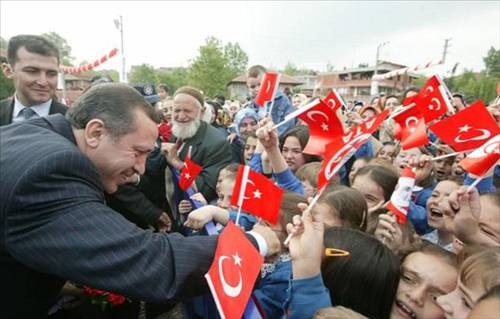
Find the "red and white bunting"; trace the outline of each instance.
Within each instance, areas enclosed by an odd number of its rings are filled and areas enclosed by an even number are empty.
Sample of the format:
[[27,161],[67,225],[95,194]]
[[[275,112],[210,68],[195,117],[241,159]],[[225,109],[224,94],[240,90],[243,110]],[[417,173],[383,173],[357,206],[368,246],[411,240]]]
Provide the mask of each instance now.
[[425,63],[416,65],[417,66],[403,68],[395,70],[392,71],[387,73],[374,75],[371,80],[382,80],[390,78],[398,75],[402,75],[407,73],[410,72],[415,72],[419,71],[435,66],[440,65],[444,63],[444,61],[440,60],[438,61],[429,61]]
[[60,65],[60,71],[67,74],[79,73],[89,71],[102,64],[113,57],[117,54],[118,50],[119,49],[115,48],[110,51],[110,52],[103,56],[99,59],[97,59],[93,62],[79,67],[75,67],[63,65]]

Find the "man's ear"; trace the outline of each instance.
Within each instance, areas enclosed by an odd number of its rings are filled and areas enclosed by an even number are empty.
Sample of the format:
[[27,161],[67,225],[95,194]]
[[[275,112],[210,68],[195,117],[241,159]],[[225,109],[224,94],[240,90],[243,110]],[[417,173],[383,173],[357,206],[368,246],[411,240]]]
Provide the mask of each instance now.
[[6,78],[12,78],[13,72],[13,70],[10,64],[5,62],[1,65],[3,73],[4,74]]
[[105,136],[108,133],[103,121],[99,119],[92,119],[92,120],[88,122],[85,128],[84,133],[86,144],[92,148],[96,148]]

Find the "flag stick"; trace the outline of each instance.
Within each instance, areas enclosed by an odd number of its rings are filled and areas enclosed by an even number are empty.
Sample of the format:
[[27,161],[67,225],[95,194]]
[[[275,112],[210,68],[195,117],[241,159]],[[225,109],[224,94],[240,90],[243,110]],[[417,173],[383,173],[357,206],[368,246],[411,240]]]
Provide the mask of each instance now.
[[[312,209],[312,208],[317,202],[319,198],[323,192],[323,190],[327,187],[323,187],[319,193],[313,198],[311,202],[308,206],[305,211],[308,211]],[[292,237],[292,233],[291,235],[290,233],[284,242],[285,247],[287,245],[288,245]]]
[[271,104],[270,105],[268,114],[271,116],[271,120],[272,118],[272,111],[274,103],[274,95],[271,101]]
[[290,120],[293,119],[306,112],[310,109],[319,104],[319,99],[317,98],[307,104],[292,112],[286,115],[284,119],[280,122],[276,124],[271,129],[275,129],[281,126]]
[[464,152],[454,152],[452,153],[446,154],[432,158],[430,161],[434,161],[449,157],[459,155],[457,154],[461,154]]
[[483,178],[484,177],[478,177],[467,189],[466,193],[467,191],[467,193],[471,191],[473,187],[476,187]]
[[400,139],[399,141],[398,139],[395,144],[395,149],[398,149],[401,143]]
[[239,220],[241,213],[241,205],[238,209],[238,210],[235,223],[238,227],[239,225]]

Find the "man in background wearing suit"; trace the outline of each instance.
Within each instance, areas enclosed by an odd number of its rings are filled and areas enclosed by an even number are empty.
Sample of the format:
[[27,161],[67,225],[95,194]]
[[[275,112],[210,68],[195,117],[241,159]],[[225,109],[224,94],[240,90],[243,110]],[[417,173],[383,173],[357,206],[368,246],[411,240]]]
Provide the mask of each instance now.
[[[105,205],[103,192],[112,193],[135,174],[144,174],[146,156],[153,150],[157,136],[156,115],[153,109],[135,89],[123,84],[102,84],[91,88],[76,101],[65,117],[59,114],[31,119],[26,122],[0,127],[0,281],[1,285],[0,302],[2,318],[44,318],[66,280],[121,294],[133,299],[159,303],[192,295],[208,290],[203,275],[208,271],[213,259],[218,236],[203,236],[183,237],[178,234],[153,233],[139,228]],[[258,225],[246,237],[264,254],[277,253],[280,243],[271,228]]]
[[34,117],[41,117],[56,113],[65,114],[67,109],[65,105],[58,103],[54,99],[57,86],[59,65],[59,52],[57,47],[44,37],[32,35],[19,35],[11,38],[9,41],[7,53],[7,63],[2,63],[2,69],[6,77],[12,79],[16,90],[14,97],[0,101],[0,126],[22,121]]

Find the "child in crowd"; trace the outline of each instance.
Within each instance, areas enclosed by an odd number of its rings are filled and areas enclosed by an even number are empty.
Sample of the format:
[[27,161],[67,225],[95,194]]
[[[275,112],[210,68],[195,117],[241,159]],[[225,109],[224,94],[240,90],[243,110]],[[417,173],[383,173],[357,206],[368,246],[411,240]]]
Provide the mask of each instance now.
[[244,140],[244,147],[243,156],[245,165],[249,165],[249,162],[255,152],[258,140],[256,135],[255,134],[251,134],[251,135],[246,136]]
[[368,208],[362,194],[357,190],[341,185],[329,184],[312,210],[314,214],[321,214],[323,222],[327,228],[338,226],[365,231],[367,224],[367,220]]
[[391,170],[382,166],[374,165],[368,165],[359,170],[354,177],[352,187],[360,192],[363,196],[366,202],[368,208],[367,225],[366,231],[369,233],[373,233],[376,227],[379,211],[385,202],[389,201],[392,194],[397,184],[398,176]]
[[367,165],[371,158],[367,157],[360,157],[355,159],[351,167],[350,171],[348,175],[349,181],[349,185],[353,186],[354,177],[359,170],[363,167]]
[[468,319],[494,319],[498,315],[500,308],[500,285],[497,285],[492,288],[484,295],[479,299],[477,303],[469,314]]
[[399,152],[400,151],[400,147],[395,144],[394,142],[390,141],[391,142],[387,142],[383,143],[383,145],[379,150],[376,155],[377,158],[381,158],[386,160],[391,163],[393,163],[396,156]]
[[427,240],[442,247],[448,251],[452,251],[453,233],[446,229],[443,218],[445,207],[445,203],[447,198],[450,194],[461,186],[461,179],[450,177],[449,179],[443,180],[438,183],[432,192],[426,206],[427,214],[427,221],[429,225],[434,228],[434,230],[421,236],[422,239]]
[[303,165],[299,168],[295,174],[297,178],[301,181],[304,194],[306,198],[315,197],[317,190],[318,174],[321,169],[321,162],[312,162]]
[[495,286],[500,284],[500,247],[491,247],[487,248],[481,247],[471,247],[472,252],[477,249],[477,251],[467,256],[461,265],[455,290],[445,295],[442,295],[437,298],[437,302],[444,312],[447,319],[466,319],[469,313],[482,295]]
[[463,186],[450,194],[444,212],[444,222],[447,229],[452,232],[457,237],[459,241],[466,245],[478,244],[489,246],[500,246],[500,220],[499,216],[500,206],[500,189],[493,193],[487,193],[480,196],[477,188],[472,188],[469,192],[467,186]]
[[[288,310],[288,318],[310,318],[318,309],[334,305],[344,306],[370,318],[388,318],[391,309],[399,279],[399,261],[391,251],[370,235],[359,231],[341,228],[331,228],[324,233],[324,225],[320,215],[315,215],[305,210],[301,220],[294,219],[294,226],[288,225],[287,229],[294,235],[290,242],[290,251],[292,258],[292,268],[293,278],[290,283],[290,297],[287,304]],[[324,256],[325,252],[324,247],[339,249],[349,254],[340,256]]]
[[415,251],[410,253],[402,259],[400,280],[390,316],[391,319],[443,319],[444,315],[436,300],[439,296],[452,292],[456,285],[457,271],[457,261],[455,255],[436,245],[427,242],[423,242],[420,248]]

